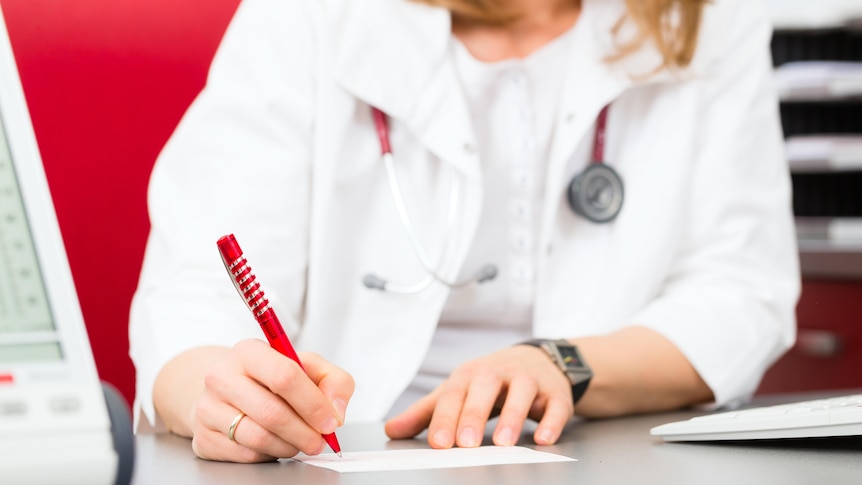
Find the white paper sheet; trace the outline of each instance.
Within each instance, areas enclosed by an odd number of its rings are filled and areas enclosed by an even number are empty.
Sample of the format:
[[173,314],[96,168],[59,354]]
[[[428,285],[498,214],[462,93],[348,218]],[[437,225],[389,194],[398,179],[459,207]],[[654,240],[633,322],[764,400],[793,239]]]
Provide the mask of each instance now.
[[327,454],[310,457],[300,455],[293,458],[308,464],[333,470],[341,473],[358,472],[467,467],[506,464],[538,463],[578,461],[570,457],[539,451],[524,447],[511,447],[483,446],[475,448],[427,449],[405,449],[364,452],[345,452],[341,458],[334,454]]

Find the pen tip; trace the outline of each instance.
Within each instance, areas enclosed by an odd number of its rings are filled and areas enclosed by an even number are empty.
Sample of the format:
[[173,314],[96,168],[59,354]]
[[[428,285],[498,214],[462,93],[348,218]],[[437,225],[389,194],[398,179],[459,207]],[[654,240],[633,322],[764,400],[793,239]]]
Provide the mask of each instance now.
[[341,452],[337,452],[337,455],[340,457],[338,458],[342,458],[342,454]]

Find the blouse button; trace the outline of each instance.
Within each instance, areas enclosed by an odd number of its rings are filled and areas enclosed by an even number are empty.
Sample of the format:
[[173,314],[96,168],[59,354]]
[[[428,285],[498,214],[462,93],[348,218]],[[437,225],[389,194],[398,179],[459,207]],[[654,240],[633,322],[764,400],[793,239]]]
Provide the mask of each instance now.
[[518,73],[513,73],[510,78],[511,80],[512,85],[519,87],[524,86],[526,83],[525,77],[523,73],[517,72]]
[[523,199],[519,199],[512,201],[510,211],[511,217],[514,221],[521,222],[529,222],[530,210],[529,203]]
[[521,191],[527,191],[531,189],[533,184],[533,179],[530,173],[526,170],[521,169],[514,172],[512,178],[512,182],[514,187]]
[[536,142],[533,136],[524,136],[520,141],[520,149],[527,153],[531,153],[535,150],[536,146]]
[[510,244],[512,251],[516,254],[522,255],[529,254],[532,244],[532,240],[526,231],[516,231],[510,238]]
[[526,264],[517,264],[514,270],[514,278],[516,283],[523,285],[527,285],[532,283],[533,279],[533,272],[532,267]]

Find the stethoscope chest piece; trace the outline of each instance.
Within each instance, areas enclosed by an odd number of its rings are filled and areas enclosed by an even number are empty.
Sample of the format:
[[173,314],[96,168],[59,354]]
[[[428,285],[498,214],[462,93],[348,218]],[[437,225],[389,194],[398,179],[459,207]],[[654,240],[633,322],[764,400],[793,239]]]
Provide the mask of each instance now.
[[620,212],[623,204],[624,192],[622,180],[618,173],[609,166],[603,163],[592,163],[571,181],[567,193],[568,201],[574,212],[593,222],[602,223],[612,221]]

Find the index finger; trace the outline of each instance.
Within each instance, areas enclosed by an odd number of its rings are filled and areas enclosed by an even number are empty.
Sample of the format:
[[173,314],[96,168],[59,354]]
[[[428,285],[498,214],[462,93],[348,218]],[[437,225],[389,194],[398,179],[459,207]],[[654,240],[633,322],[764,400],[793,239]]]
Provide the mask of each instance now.
[[247,374],[252,378],[280,397],[311,427],[323,435],[334,432],[339,423],[336,411],[332,403],[302,367],[296,362],[260,341],[258,346],[250,342],[241,348],[241,362]]
[[392,439],[398,439],[413,438],[427,428],[430,422],[436,403],[436,391],[423,397],[414,403],[403,412],[387,421],[385,425],[385,431],[388,437]]
[[343,424],[347,405],[355,389],[355,383],[353,378],[348,372],[329,362],[316,353],[302,353],[301,357],[306,373],[331,403],[336,412],[339,424]]

